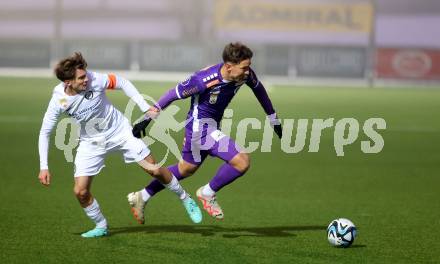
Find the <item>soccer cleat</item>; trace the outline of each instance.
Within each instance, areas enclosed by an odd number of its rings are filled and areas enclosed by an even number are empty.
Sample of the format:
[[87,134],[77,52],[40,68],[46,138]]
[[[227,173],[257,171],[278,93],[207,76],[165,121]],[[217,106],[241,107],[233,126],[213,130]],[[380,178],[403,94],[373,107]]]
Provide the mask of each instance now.
[[222,210],[216,199],[216,196],[204,196],[202,193],[203,186],[197,190],[196,194],[198,198],[202,203],[203,205],[203,209],[208,212],[209,215],[217,219],[221,220],[225,217]]
[[194,223],[200,223],[202,220],[202,214],[200,209],[194,200],[193,200],[188,194],[186,198],[182,200],[182,202],[189,216]]
[[95,228],[91,230],[80,235],[83,237],[86,238],[91,238],[107,236],[108,234],[108,232],[106,228]]
[[146,203],[142,198],[142,194],[138,191],[139,192],[133,192],[127,195],[128,201],[131,207],[131,211],[133,215],[139,224],[144,224],[145,221],[144,216],[144,210]]

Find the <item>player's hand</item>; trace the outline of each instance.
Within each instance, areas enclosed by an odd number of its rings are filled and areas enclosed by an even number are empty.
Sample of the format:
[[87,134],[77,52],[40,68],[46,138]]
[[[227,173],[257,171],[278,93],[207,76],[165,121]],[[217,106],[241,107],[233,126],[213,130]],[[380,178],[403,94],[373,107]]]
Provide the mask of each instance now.
[[161,111],[157,108],[153,106],[151,106],[147,111],[145,114],[145,119],[142,121],[138,123],[137,123],[133,126],[132,133],[136,138],[141,138],[146,136],[146,129],[151,121],[152,119],[156,119],[158,116],[160,112]]
[[277,134],[280,139],[282,138],[282,125],[280,124],[278,125],[274,125],[273,128],[276,134]]
[[146,136],[146,129],[151,121],[153,119],[148,118],[140,122],[135,124],[133,127],[132,132],[133,136],[137,138],[141,138],[145,136]]
[[40,170],[40,172],[38,178],[41,184],[43,184],[45,186],[49,186],[51,178],[51,176],[48,170],[44,169],[46,170]]
[[161,111],[157,108],[153,106],[152,105],[146,113],[146,118],[152,119],[156,119],[158,116],[160,112]]

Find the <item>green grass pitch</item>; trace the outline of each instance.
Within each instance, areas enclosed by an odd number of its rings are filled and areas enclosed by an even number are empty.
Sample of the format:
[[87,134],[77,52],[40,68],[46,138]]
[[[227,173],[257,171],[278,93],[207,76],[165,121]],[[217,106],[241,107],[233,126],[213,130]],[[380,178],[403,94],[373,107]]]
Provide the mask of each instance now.
[[[270,87],[270,97],[281,117],[295,119],[333,118],[337,121],[345,117],[357,118],[361,126],[367,118],[380,117],[386,120],[387,129],[379,131],[385,142],[383,150],[376,154],[366,154],[361,151],[361,141],[368,139],[361,130],[357,141],[344,148],[345,156],[337,158],[333,144],[334,127],[323,131],[319,151],[315,153],[308,153],[309,129],[304,150],[293,155],[281,152],[279,139],[275,138],[271,153],[257,151],[251,154],[251,167],[246,175],[219,192],[218,199],[225,212],[225,221],[217,221],[204,214],[204,221],[199,225],[192,224],[174,195],[165,190],[151,200],[146,209],[146,225],[138,225],[130,213],[126,198],[126,193],[138,190],[151,179],[134,164],[126,165],[119,154],[110,154],[106,160],[107,166],[95,180],[92,190],[109,222],[111,236],[100,239],[82,239],[79,234],[93,227],[73,195],[73,165],[65,160],[63,152],[55,148],[52,138],[48,164],[53,177],[51,186],[47,188],[40,185],[37,178],[39,167],[37,141],[42,118],[56,80],[33,78],[4,78],[0,79],[0,140],[1,144],[0,205],[0,263],[317,263],[440,263],[440,89],[399,88],[395,89],[366,89],[315,87]],[[350,218],[357,226],[359,233],[352,247],[345,249],[333,248],[326,240],[326,228],[330,221],[340,217]],[[253,117],[263,120],[264,113],[248,87],[244,86],[228,108],[234,109],[233,124],[243,117]],[[182,183],[192,194],[212,177],[221,163],[215,159],[208,159],[196,174]],[[172,83],[135,82],[140,91],[157,99]],[[121,110],[129,100],[122,91],[111,91],[109,97]],[[181,109],[177,118],[182,121],[189,106],[189,100],[176,102]],[[250,129],[247,137],[254,142],[262,138],[261,131]],[[157,158],[165,153],[164,145],[156,143],[151,147]],[[184,134],[172,132],[177,142],[181,142]],[[168,159],[167,164],[175,163],[176,159]]]

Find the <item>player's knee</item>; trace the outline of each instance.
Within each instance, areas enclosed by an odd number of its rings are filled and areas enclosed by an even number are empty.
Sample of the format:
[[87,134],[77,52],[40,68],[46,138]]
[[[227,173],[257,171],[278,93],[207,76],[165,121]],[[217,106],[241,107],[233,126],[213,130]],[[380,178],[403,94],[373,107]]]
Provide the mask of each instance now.
[[245,173],[250,167],[250,158],[248,154],[246,153],[238,153],[230,162],[231,166],[232,166],[239,171],[243,173]]
[[188,177],[194,174],[196,170],[197,169],[191,168],[186,168],[181,172],[181,176],[184,177]]
[[160,168],[156,168],[158,169],[149,169],[147,172],[152,176],[156,178],[160,177],[165,174],[164,173]]
[[182,177],[188,177],[192,175],[197,171],[198,167],[197,165],[187,164],[186,164],[179,167],[179,171]]
[[90,192],[87,189],[83,188],[79,188],[75,187],[74,189],[74,193],[77,198],[80,202],[82,201],[86,201],[88,200],[90,196]]

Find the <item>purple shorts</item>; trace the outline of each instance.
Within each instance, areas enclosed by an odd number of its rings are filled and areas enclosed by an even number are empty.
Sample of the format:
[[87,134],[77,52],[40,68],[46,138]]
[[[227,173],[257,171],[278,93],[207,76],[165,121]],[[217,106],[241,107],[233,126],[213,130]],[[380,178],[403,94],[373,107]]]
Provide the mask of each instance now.
[[198,131],[190,126],[186,126],[185,135],[182,153],[182,157],[185,161],[195,165],[200,165],[205,160],[208,155],[216,157],[228,162],[240,152],[240,147],[229,137],[215,127],[205,126]]

